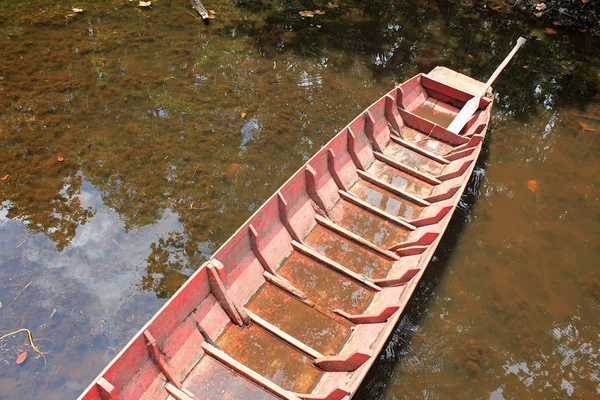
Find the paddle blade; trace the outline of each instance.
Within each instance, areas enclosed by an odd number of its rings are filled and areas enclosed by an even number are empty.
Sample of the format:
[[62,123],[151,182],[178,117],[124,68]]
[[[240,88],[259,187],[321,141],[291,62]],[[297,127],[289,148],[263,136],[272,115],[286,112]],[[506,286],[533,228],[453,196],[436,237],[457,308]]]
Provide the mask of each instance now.
[[480,99],[482,99],[478,96],[474,97],[465,104],[459,113],[454,119],[447,129],[449,131],[453,133],[458,134],[463,128],[479,107]]

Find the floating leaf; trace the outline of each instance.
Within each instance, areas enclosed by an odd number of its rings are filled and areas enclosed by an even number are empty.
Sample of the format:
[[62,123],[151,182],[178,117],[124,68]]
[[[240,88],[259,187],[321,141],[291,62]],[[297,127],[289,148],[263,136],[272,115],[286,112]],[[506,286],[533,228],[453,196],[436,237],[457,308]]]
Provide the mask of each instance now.
[[334,8],[338,8],[338,5],[336,4],[334,4],[330,2],[328,2],[326,6],[327,7],[331,9]]
[[239,169],[240,168],[240,164],[236,163],[231,163],[226,169],[227,174],[232,175],[236,173]]
[[26,359],[28,354],[27,351],[24,351],[24,352],[20,354],[16,360],[16,364],[22,364]]
[[0,178],[2,180],[6,180],[9,176],[9,174],[5,174],[7,175],[2,176],[2,178]]
[[598,130],[590,127],[586,122],[582,121],[580,121],[579,124],[583,129],[585,131],[594,132]]
[[246,113],[244,112],[240,112],[241,119],[242,117],[243,119],[246,115]]
[[318,9],[314,11],[314,13],[320,15],[324,15],[325,13],[325,11],[319,10]]
[[528,180],[527,183],[527,187],[530,191],[534,193],[538,191],[539,186],[538,181],[534,180]]
[[550,35],[554,35],[558,32],[555,29],[551,28],[546,28],[544,31],[545,34]]
[[314,13],[311,11],[299,11],[299,15],[303,17],[310,17],[310,18],[314,17]]
[[64,158],[61,156],[57,156],[57,161],[62,162],[64,161]]

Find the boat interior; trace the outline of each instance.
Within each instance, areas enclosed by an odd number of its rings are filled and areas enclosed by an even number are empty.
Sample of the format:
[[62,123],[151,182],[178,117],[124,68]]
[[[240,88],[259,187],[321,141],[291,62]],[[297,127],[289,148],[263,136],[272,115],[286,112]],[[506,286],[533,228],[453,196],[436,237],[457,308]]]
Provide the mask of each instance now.
[[476,95],[482,83],[440,66],[428,74],[420,74],[388,92],[344,128],[294,175],[195,273],[114,359],[82,395],[81,399],[348,399],[355,392],[390,335],[435,250],[473,170],[485,136],[493,98],[482,97],[477,111],[458,135],[445,130],[467,101]]

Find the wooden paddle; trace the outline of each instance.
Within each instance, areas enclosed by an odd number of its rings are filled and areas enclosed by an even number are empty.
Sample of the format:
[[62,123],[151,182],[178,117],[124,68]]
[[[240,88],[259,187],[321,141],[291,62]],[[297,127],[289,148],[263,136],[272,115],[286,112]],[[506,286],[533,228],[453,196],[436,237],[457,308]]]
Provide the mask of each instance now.
[[478,108],[480,103],[481,97],[483,97],[488,89],[510,61],[519,49],[526,41],[522,36],[517,41],[517,43],[510,53],[498,67],[477,96],[474,97],[465,104],[459,113],[454,119],[447,129],[449,131],[453,133],[458,134],[466,124]]

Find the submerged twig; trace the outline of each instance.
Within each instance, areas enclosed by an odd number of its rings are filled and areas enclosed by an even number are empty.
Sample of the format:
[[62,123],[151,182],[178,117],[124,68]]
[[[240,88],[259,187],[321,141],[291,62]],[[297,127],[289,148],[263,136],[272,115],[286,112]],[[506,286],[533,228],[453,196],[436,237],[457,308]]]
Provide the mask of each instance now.
[[29,342],[32,348],[39,354],[43,357],[44,361],[44,366],[45,364],[46,366],[47,362],[45,355],[49,353],[50,352],[43,352],[37,348],[34,342],[33,336],[30,330],[26,328],[22,328],[12,332],[8,333],[2,336],[0,336],[0,340],[5,339],[5,338],[16,334],[22,332],[27,332]]
[[27,285],[20,290],[17,295],[14,299],[15,300],[17,300],[21,293],[29,287],[32,283],[32,281],[30,281]]

